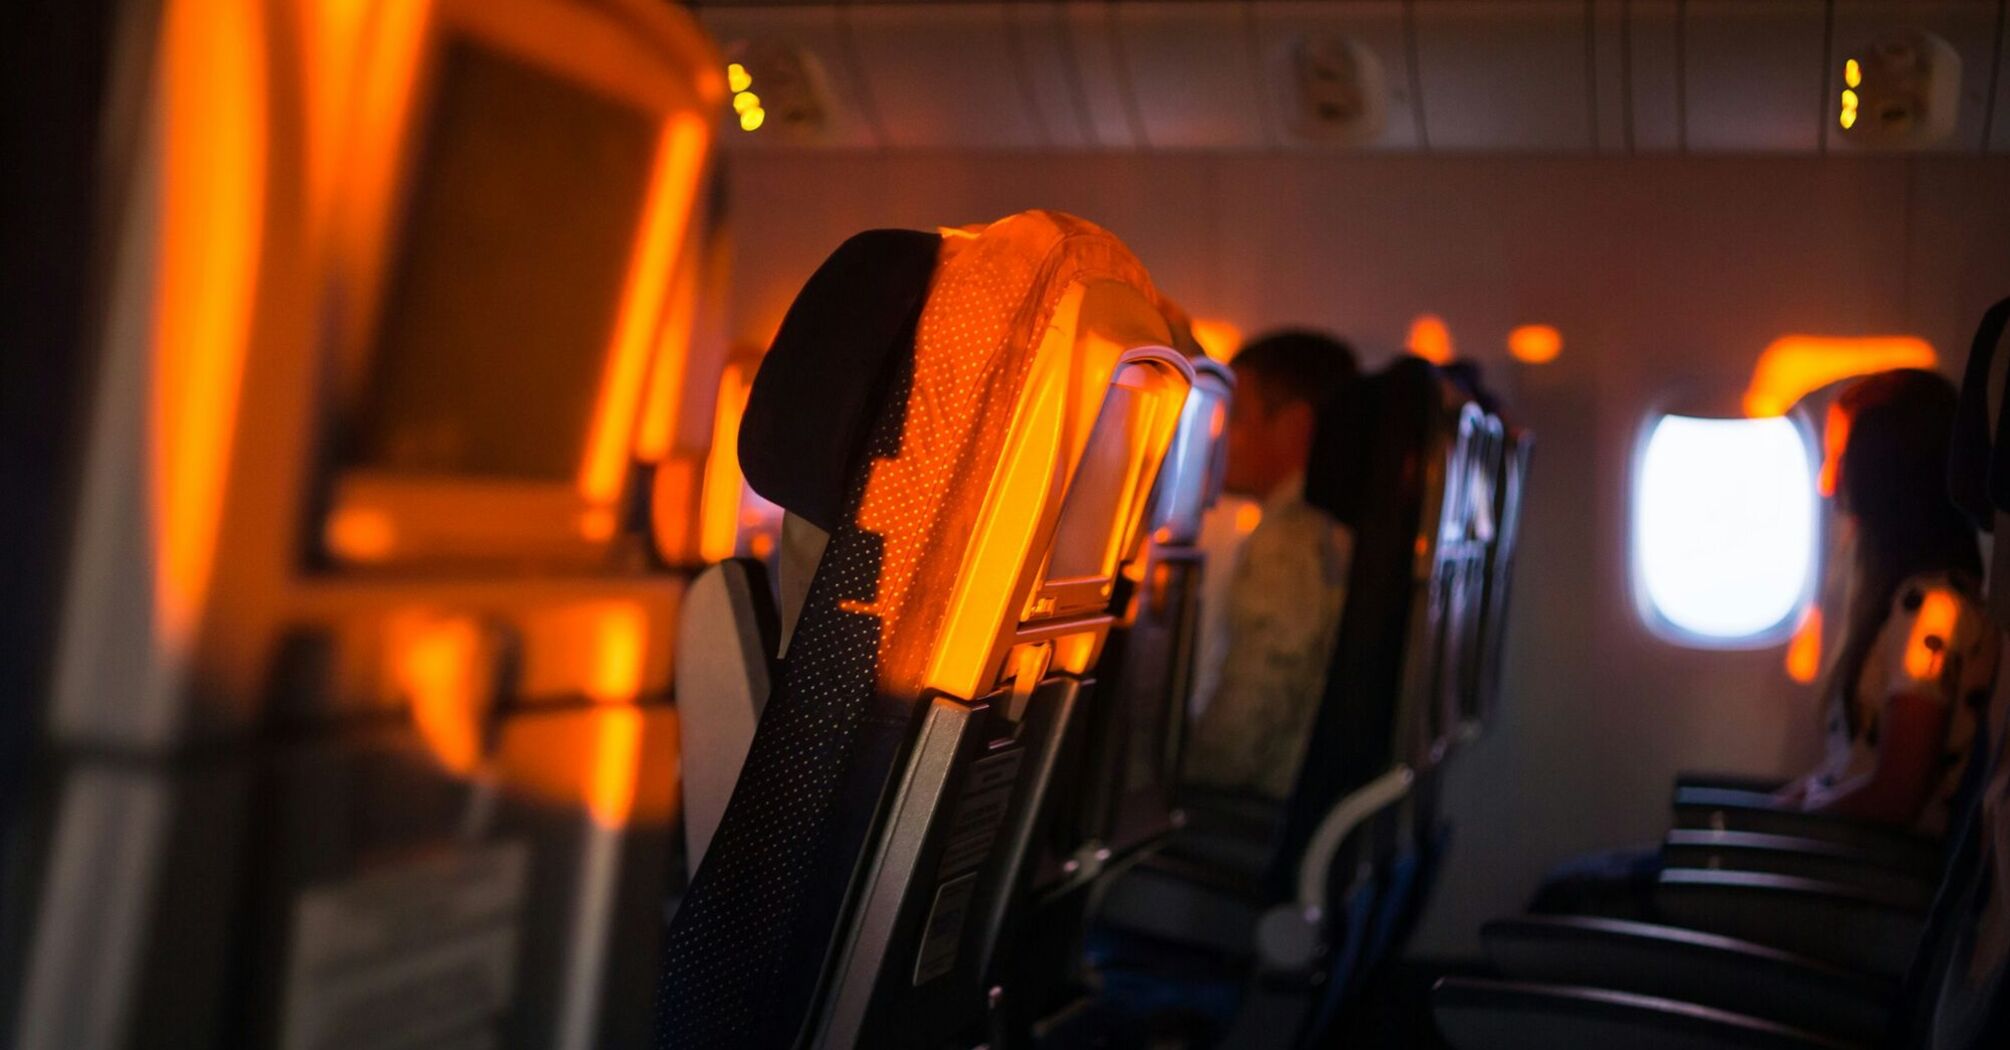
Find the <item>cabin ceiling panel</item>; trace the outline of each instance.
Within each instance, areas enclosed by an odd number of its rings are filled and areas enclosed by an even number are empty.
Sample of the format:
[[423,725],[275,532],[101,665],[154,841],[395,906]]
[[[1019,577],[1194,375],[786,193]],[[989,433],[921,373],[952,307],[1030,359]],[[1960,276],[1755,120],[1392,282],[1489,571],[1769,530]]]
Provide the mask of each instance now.
[[1592,147],[1587,5],[1581,0],[1525,0],[1511,4],[1491,0],[1436,0],[1412,5],[1426,141],[1430,149],[1580,152]]
[[1823,0],[1687,0],[1680,42],[1683,56],[1682,87],[1686,149],[1695,152],[1811,152],[1821,148],[1827,8]]
[[854,50],[887,146],[895,148],[1020,149],[1056,145],[1043,126],[1019,59],[1006,3],[969,4],[941,7],[881,3],[847,7],[844,12]]
[[1625,30],[1626,110],[1630,149],[1637,152],[1678,152],[1684,144],[1682,82],[1681,12],[1678,0],[1633,0],[1627,7],[1627,24]]
[[1134,4],[1114,6],[1120,55],[1148,148],[1190,149],[1251,148],[1269,145],[1247,6],[1239,4]]
[[[2010,152],[2010,30],[2003,0],[1050,0],[1044,2],[873,0],[869,3],[714,3],[693,5],[730,58],[756,46],[800,54],[825,115],[821,127],[776,126],[743,133],[729,113],[725,144],[732,150],[795,148],[850,150],[1237,151],[1580,153],[1857,153],[1836,130],[1844,55],[1893,28],[1919,28],[1947,40],[1961,59],[1961,108],[1950,138],[1918,149],[1941,153]],[[1308,69],[1338,84],[1322,61],[1337,51],[1373,68],[1366,80],[1382,118],[1321,124],[1314,113],[1337,113],[1323,87],[1307,92]]]

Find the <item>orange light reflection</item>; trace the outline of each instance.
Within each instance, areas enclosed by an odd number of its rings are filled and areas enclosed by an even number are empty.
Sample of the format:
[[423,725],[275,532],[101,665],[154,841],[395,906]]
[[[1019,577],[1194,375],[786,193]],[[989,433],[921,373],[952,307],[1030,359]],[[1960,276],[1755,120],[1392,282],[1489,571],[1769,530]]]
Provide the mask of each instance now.
[[588,696],[600,703],[617,703],[634,699],[639,693],[643,674],[646,617],[639,607],[626,603],[613,603],[601,613],[595,631],[593,664],[585,689]]
[[477,710],[483,699],[479,660],[482,646],[479,629],[472,621],[459,617],[434,621],[412,628],[394,649],[392,674],[407,703],[418,734],[444,769],[458,776],[471,776],[482,759],[480,731],[485,712]]
[[1916,681],[1932,681],[1938,677],[1948,649],[1952,643],[1958,612],[1956,600],[1949,591],[1936,589],[1927,593],[1916,617],[1905,655],[1905,668],[1908,675]]
[[1790,335],[1777,339],[1761,353],[1744,396],[1744,411],[1751,417],[1783,416],[1804,395],[1842,379],[1897,368],[1934,368],[1939,360],[1932,346],[1917,337],[1901,336],[1848,338]]
[[1790,679],[1800,684],[1812,684],[1818,676],[1821,664],[1823,619],[1820,607],[1810,607],[1787,648],[1785,667]]
[[396,547],[396,526],[390,515],[376,507],[346,506],[338,509],[331,515],[324,529],[324,541],[329,551],[341,559],[353,562],[381,561],[389,556]]
[[745,484],[737,453],[737,437],[751,385],[747,365],[738,362],[728,364],[722,372],[714,418],[711,446],[708,452],[700,501],[699,549],[701,558],[708,563],[732,558],[737,548],[742,500]]
[[586,791],[585,803],[589,816],[603,828],[621,828],[628,824],[633,810],[639,767],[643,711],[629,707],[601,712],[595,733],[594,756]]
[[167,645],[186,645],[205,598],[212,565],[255,289],[265,192],[266,132],[263,6],[243,0],[175,0],[164,15],[162,75],[164,142],[160,276],[155,298],[152,462],[158,554],[156,613]]
[[1832,403],[1827,411],[1823,435],[1824,456],[1818,478],[1818,490],[1823,498],[1835,498],[1839,481],[1841,456],[1846,448],[1851,424],[1851,416],[1840,405]]
[[1227,321],[1219,319],[1196,319],[1191,320],[1190,329],[1195,339],[1210,358],[1223,362],[1231,362],[1243,343],[1243,333],[1239,327]]
[[632,431],[639,408],[640,395],[675,259],[684,242],[684,233],[704,156],[705,128],[697,116],[681,115],[670,120],[659,142],[651,187],[620,310],[607,375],[603,383],[579,483],[580,492],[592,503],[610,504],[618,497],[628,461]]

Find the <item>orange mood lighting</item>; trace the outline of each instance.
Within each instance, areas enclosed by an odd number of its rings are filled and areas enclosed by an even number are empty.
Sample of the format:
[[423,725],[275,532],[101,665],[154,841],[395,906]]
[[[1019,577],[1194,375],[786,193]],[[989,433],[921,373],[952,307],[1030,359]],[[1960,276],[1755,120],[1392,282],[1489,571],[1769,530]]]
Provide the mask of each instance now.
[[1910,677],[1919,681],[1930,681],[1938,677],[1947,652],[1953,641],[1953,632],[1958,615],[1958,608],[1953,595],[1944,590],[1932,590],[1927,593],[1915,620],[1905,657],[1905,670]]
[[651,364],[644,407],[636,429],[636,456],[645,462],[658,462],[667,456],[673,443],[684,370],[688,360],[704,262],[694,253],[677,271],[666,305],[656,353]]
[[1420,314],[1412,321],[1404,345],[1409,352],[1434,364],[1443,365],[1452,362],[1455,354],[1452,338],[1446,323],[1437,314]]
[[482,760],[481,724],[485,716],[484,678],[480,664],[483,646],[479,628],[471,619],[453,618],[418,625],[405,634],[394,652],[392,670],[397,685],[409,704],[412,719],[421,738],[444,769],[459,776],[471,776]]
[[613,603],[602,612],[595,627],[593,663],[585,689],[588,696],[599,703],[615,703],[634,699],[641,689],[645,650],[646,617],[640,608],[628,603]]
[[744,481],[737,453],[737,437],[751,386],[748,364],[730,363],[723,369],[714,417],[714,427],[700,498],[699,554],[706,563],[732,558],[737,549]]
[[153,319],[154,365],[151,444],[158,560],[156,614],[169,645],[185,644],[200,613],[210,577],[256,283],[265,189],[266,130],[263,5],[237,0],[176,0],[164,15],[161,70],[163,212]]
[[1821,496],[1832,499],[1836,496],[1839,479],[1841,457],[1847,446],[1852,417],[1838,404],[1831,404],[1827,412],[1823,434],[1824,456],[1818,479],[1818,489]]
[[1843,379],[1896,368],[1934,368],[1939,359],[1931,345],[1916,337],[1900,336],[1841,338],[1789,334],[1776,340],[1762,352],[1744,396],[1744,408],[1749,417],[1783,416],[1800,398],[1817,389]]
[[1190,329],[1195,339],[1210,358],[1224,362],[1231,362],[1243,343],[1243,334],[1239,327],[1227,321],[1218,319],[1193,319],[1190,323]]
[[627,826],[633,810],[640,762],[643,712],[632,706],[602,712],[596,728],[590,777],[585,789],[585,808],[595,823],[607,829]]
[[674,262],[684,243],[684,234],[705,152],[706,129],[696,116],[684,115],[672,119],[660,138],[634,260],[630,268],[614,336],[613,350],[601,392],[579,481],[580,493],[593,503],[606,505],[617,499],[628,462],[631,438],[652,348],[656,343]]
[[1554,361],[1560,354],[1562,347],[1562,337],[1557,329],[1548,325],[1524,325],[1512,329],[1508,337],[1508,351],[1513,358],[1527,364],[1544,364]]
[[1819,607],[1811,607],[1808,611],[1788,646],[1785,664],[1786,670],[1791,680],[1803,684],[1812,684],[1819,675],[1822,653],[1823,616]]
[[389,556],[396,546],[396,526],[391,516],[382,510],[370,507],[351,506],[338,508],[330,517],[324,529],[324,541],[331,552],[345,560],[355,562],[381,561]]

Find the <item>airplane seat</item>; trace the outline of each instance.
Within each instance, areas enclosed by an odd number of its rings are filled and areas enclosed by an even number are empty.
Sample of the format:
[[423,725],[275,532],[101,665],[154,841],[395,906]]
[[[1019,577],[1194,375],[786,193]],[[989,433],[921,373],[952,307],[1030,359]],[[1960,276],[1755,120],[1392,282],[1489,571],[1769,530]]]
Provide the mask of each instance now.
[[645,993],[654,955],[650,923],[669,859],[676,776],[669,640],[686,573],[652,548],[635,499],[706,356],[690,346],[690,311],[677,294],[706,225],[696,219],[726,88],[718,57],[688,12],[638,0],[295,4],[248,0],[117,4],[100,194],[105,205],[88,417],[52,679],[30,744],[49,780],[25,802],[37,831],[6,859],[33,886],[6,903],[28,919],[6,935],[4,1044],[27,1048],[156,1046],[620,1045],[640,1036],[625,1003]]
[[1186,333],[1184,319],[1170,309],[1177,342],[1190,358],[1197,376],[1151,501],[1154,529],[1113,598],[1125,614],[1109,634],[1099,672],[1099,701],[1082,709],[1081,724],[1062,751],[1050,791],[1055,817],[1037,850],[1031,877],[1038,894],[1018,930],[1013,972],[1001,979],[1011,989],[1021,1030],[1068,1009],[1090,990],[1081,966],[1089,913],[1108,880],[1146,851],[1157,849],[1190,819],[1175,797],[1198,634],[1202,574],[1209,569],[1198,544],[1203,514],[1219,495],[1226,449],[1220,439],[1235,378],[1226,366],[1208,359]]
[[1163,944],[1203,944],[1224,955],[1229,969],[1254,958],[1257,970],[1227,1037],[1233,1046],[1321,1040],[1342,1013],[1363,974],[1395,952],[1422,905],[1430,850],[1442,847],[1427,775],[1448,755],[1458,727],[1455,711],[1459,668],[1442,663],[1460,650],[1443,642],[1458,612],[1449,601],[1478,602],[1478,588],[1455,592],[1448,582],[1464,557],[1484,552],[1446,541],[1462,536],[1459,477],[1474,470],[1472,439],[1488,418],[1422,359],[1405,358],[1352,386],[1322,410],[1306,485],[1306,500],[1355,529],[1355,551],[1345,608],[1329,667],[1326,690],[1294,791],[1282,807],[1271,807],[1275,832],[1260,865],[1241,874],[1213,869],[1177,838],[1162,857],[1146,858],[1106,899],[1101,919],[1111,932],[1110,966],[1150,970],[1150,954]]
[[[1934,1050],[1984,1050],[2010,1041],[2010,944],[2000,925],[2010,903],[2010,757],[2005,751],[2010,676],[1998,674],[1983,745],[1972,763],[1979,788],[1950,833],[1937,887],[1902,901],[1854,882],[1743,872],[1670,872],[1716,909],[1746,914],[1745,933],[1693,928],[1582,917],[1534,916],[1489,923],[1482,936],[1499,978],[1447,978],[1433,992],[1438,1031],[1455,1047],[1589,1047],[1622,1044],[1693,1048],[1886,1046]],[[1997,473],[2009,477],[1988,417],[2000,412],[1999,374],[1990,367],[2010,311],[2007,299],[1986,313],[1969,359],[1948,477],[1954,498],[1977,523],[2002,535],[1997,516],[2010,509],[2010,487],[1992,488]],[[2000,632],[2010,628],[2003,563],[1994,562],[1989,583],[1992,619]],[[1835,865],[1850,861],[1833,842],[1802,839],[1796,850],[1828,849]]]
[[668,933],[656,1004],[657,1043],[667,1047],[818,1045],[971,1045],[987,1041],[1011,991],[990,977],[1008,962],[1034,844],[1055,818],[1047,796],[1057,757],[1090,694],[1119,579],[1148,530],[1148,502],[1194,378],[1142,266],[1107,232],[1065,215],[1029,211],[984,227],[936,232],[872,231],[845,242],[803,286],[755,380],[738,436],[741,465],[755,490],[825,536],[799,610],[780,609],[780,658],[738,780]]

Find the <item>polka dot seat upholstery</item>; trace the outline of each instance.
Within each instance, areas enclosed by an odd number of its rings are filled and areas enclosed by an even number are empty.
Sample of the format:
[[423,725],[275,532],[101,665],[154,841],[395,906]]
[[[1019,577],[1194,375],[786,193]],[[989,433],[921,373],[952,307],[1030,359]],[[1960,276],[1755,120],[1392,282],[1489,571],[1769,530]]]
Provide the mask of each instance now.
[[[658,1045],[669,1048],[788,1046],[804,1042],[862,859],[873,849],[874,822],[919,722],[929,660],[944,632],[946,607],[997,470],[1036,348],[1067,288],[1087,281],[1123,282],[1159,302],[1142,267],[1116,239],[1087,221],[1032,211],[983,227],[932,235],[869,233],[839,249],[801,292],[756,383],[742,432],[742,458],[754,488],[831,533],[732,797],[671,927],[657,1000]],[[826,353],[857,352],[876,403],[854,429],[836,411],[860,386],[817,393]],[[890,342],[860,349],[859,331]]]

